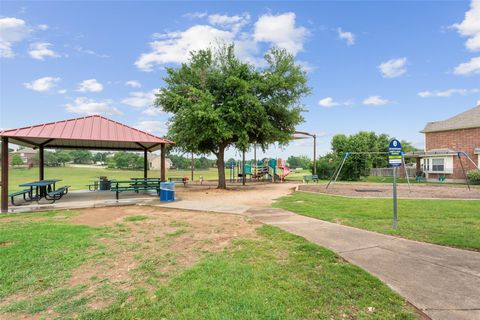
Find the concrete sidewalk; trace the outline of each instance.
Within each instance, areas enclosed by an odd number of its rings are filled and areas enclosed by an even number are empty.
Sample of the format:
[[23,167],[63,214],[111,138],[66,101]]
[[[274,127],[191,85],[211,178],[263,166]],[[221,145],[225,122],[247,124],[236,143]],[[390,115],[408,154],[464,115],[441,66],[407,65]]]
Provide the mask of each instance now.
[[303,216],[280,209],[265,208],[267,209],[250,209],[246,214],[264,223],[276,226],[291,233],[301,236],[310,241],[332,250],[348,261],[358,266],[379,278],[423,312],[433,319],[450,319],[480,320],[480,253],[418,242],[349,227]]

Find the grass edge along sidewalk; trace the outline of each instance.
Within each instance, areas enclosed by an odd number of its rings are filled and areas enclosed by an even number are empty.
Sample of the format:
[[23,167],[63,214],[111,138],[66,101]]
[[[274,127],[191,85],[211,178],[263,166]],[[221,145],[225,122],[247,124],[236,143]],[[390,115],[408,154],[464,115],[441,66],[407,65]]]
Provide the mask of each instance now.
[[398,226],[396,230],[392,229],[392,223],[393,211],[391,198],[380,199],[376,198],[356,198],[341,196],[295,192],[294,194],[277,199],[273,206],[314,218],[389,235],[398,236],[408,239],[470,250],[480,251],[480,200],[467,201],[459,200],[450,200],[446,201],[426,199],[417,200],[407,199],[400,199],[398,203]]
[[[2,282],[11,277],[10,285],[19,281],[27,286],[5,291],[3,296],[7,299],[11,296],[21,297],[24,291],[34,290],[35,294],[31,300],[16,299],[0,310],[0,315],[43,315],[50,310],[62,317],[78,316],[85,319],[134,319],[155,317],[188,318],[268,319],[329,318],[382,319],[414,319],[418,317],[414,308],[375,277],[337,257],[333,252],[272,226],[264,226],[257,229],[258,239],[236,240],[230,248],[218,253],[207,253],[201,261],[187,269],[179,272],[166,282],[158,283],[154,294],[140,287],[109,293],[113,299],[111,304],[97,310],[91,309],[88,305],[91,294],[85,299],[86,286],[68,287],[69,273],[80,264],[96,259],[106,248],[98,248],[95,242],[97,236],[106,236],[108,229],[68,224],[68,218],[37,221],[31,220],[32,215],[23,215],[16,221],[0,221],[0,229],[10,230],[2,233],[1,242],[10,244],[0,249],[0,270],[4,270]],[[65,264],[62,272],[53,274],[44,267],[31,275],[28,270],[58,260],[55,250],[72,253],[78,251],[74,263]],[[73,233],[85,239],[79,248],[74,240],[59,243],[61,238]],[[41,242],[48,255],[32,254]],[[49,224],[56,226],[56,236],[44,231]],[[19,264],[12,260],[15,256],[24,258]],[[22,230],[31,232],[26,238]],[[33,237],[40,241],[30,241]]]

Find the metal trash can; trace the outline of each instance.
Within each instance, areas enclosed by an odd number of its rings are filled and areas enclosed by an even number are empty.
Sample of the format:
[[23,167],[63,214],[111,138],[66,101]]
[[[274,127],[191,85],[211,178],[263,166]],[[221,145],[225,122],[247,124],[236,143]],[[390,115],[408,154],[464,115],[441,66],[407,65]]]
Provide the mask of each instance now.
[[110,190],[111,188],[111,183],[106,176],[101,176],[99,177],[100,181],[99,186],[99,190]]
[[160,200],[161,202],[165,202],[174,201],[175,199],[175,183],[173,182],[161,182],[160,185]]

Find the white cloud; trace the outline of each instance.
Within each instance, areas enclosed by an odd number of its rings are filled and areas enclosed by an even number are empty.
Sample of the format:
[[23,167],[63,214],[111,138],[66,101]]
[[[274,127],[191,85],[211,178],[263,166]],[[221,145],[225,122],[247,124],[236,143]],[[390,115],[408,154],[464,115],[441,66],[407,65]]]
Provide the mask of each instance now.
[[195,25],[184,31],[179,31],[155,35],[159,39],[150,43],[151,51],[147,53],[143,53],[134,64],[142,71],[152,71],[154,66],[158,64],[175,63],[181,63],[187,61],[190,52],[204,49],[219,41],[232,42],[235,36],[233,32],[221,30],[207,25]]
[[78,86],[78,87],[77,91],[82,92],[101,92],[103,89],[104,88],[102,84],[100,83],[95,79],[89,79],[81,82]]
[[151,107],[147,107],[143,112],[142,110],[142,114],[144,114],[152,117],[157,116],[163,113],[162,109],[158,107],[150,106]]
[[303,50],[303,46],[306,39],[310,32],[304,27],[296,27],[296,15],[292,12],[282,14],[278,15],[265,14],[260,17],[255,24],[254,31],[254,39],[259,42],[268,42],[278,47],[286,49],[294,55]]
[[407,59],[408,58],[404,57],[402,58],[398,58],[389,60],[380,64],[378,67],[381,73],[384,78],[393,78],[398,77],[402,75],[406,72],[406,67]]
[[44,31],[49,29],[49,26],[46,24],[39,24],[38,26],[37,24],[37,29]]
[[60,94],[64,94],[68,91],[65,89],[61,89],[56,92]]
[[458,23],[451,26],[456,29],[460,35],[469,38],[466,42],[465,45],[469,50],[474,51],[480,51],[480,0],[472,0],[471,3],[470,10],[465,13],[465,19],[460,23]]
[[48,47],[52,46],[51,45],[50,43],[41,42],[37,42],[37,43],[30,44],[29,51],[29,55],[33,58],[39,60],[44,60],[45,57],[49,57],[54,58],[60,56]]
[[212,25],[223,27],[231,28],[235,33],[239,31],[242,27],[249,23],[250,19],[250,15],[247,13],[240,15],[228,16],[230,15],[213,14],[208,16],[208,22]]
[[6,17],[4,18],[0,18],[0,57],[7,58],[11,58],[15,56],[12,47],[14,43],[20,42],[26,38],[31,31],[24,20],[11,17]]
[[184,16],[195,18],[206,18],[207,24],[194,25],[185,30],[165,33],[157,33],[153,35],[154,40],[150,44],[150,51],[142,54],[134,63],[141,71],[153,71],[155,66],[164,64],[173,63],[179,64],[187,61],[191,51],[197,51],[219,43],[235,43],[235,52],[240,59],[258,66],[265,66],[259,44],[264,43],[286,49],[294,54],[303,50],[303,46],[309,32],[306,28],[295,25],[296,15],[291,12],[278,15],[267,14],[260,17],[253,26],[253,30],[248,30],[244,27],[250,23],[250,15],[246,13],[231,16],[219,14],[191,13]]
[[365,105],[369,105],[380,106],[390,103],[390,101],[386,99],[383,99],[379,96],[370,96],[365,99],[364,99],[362,103]]
[[152,133],[163,135],[168,131],[168,129],[165,123],[165,122],[160,121],[149,120],[145,121],[141,121],[136,124],[135,127],[139,129],[147,132]]
[[418,93],[418,97],[419,96],[423,98],[434,97],[449,97],[455,94],[461,95],[463,96],[469,94],[477,93],[480,92],[480,89],[459,89],[451,88],[453,89],[449,89],[442,91],[434,90],[436,91],[423,91]]
[[320,100],[319,100],[318,104],[323,107],[332,107],[340,105],[340,103],[334,101],[333,98],[329,97],[327,97]]
[[130,97],[123,99],[121,102],[128,105],[138,108],[146,107],[150,107],[152,106],[155,99],[155,94],[159,90],[155,89],[149,92],[132,92],[130,93]]
[[207,16],[208,14],[205,12],[193,12],[185,14],[182,16],[193,19],[194,18],[203,18]]
[[46,92],[57,86],[58,82],[60,81],[60,77],[44,77],[35,80],[28,83],[24,83],[24,86],[28,89],[39,92]]
[[73,47],[74,50],[80,53],[96,56],[102,58],[109,58],[109,55],[105,54],[98,53],[95,51],[90,49],[86,49],[81,46],[77,45],[78,46]]
[[470,60],[470,61],[463,63],[459,64],[454,70],[454,74],[458,75],[462,75],[479,74],[480,72],[480,57],[475,57]]
[[137,80],[130,80],[125,82],[125,85],[128,86],[132,88],[140,88],[142,86],[140,82]]
[[328,108],[332,107],[341,106],[349,106],[353,104],[353,101],[349,100],[345,101],[336,101],[331,97],[326,97],[318,101],[319,106]]
[[354,34],[350,32],[344,31],[340,28],[337,29],[339,39],[344,40],[348,46],[353,45],[355,44],[355,36]]
[[69,103],[65,105],[67,111],[72,113],[92,115],[92,114],[115,115],[120,115],[122,114],[116,107],[112,106],[112,100],[98,100],[89,99],[85,97],[78,97],[72,102],[74,103]]

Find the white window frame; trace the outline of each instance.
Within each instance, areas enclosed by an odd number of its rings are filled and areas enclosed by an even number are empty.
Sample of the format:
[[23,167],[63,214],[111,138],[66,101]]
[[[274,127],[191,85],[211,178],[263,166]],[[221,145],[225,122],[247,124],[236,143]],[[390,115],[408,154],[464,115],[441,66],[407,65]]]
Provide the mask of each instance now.
[[[454,162],[453,156],[433,156],[429,157],[425,157],[423,160],[423,165],[422,167],[424,172],[430,173],[433,174],[453,174],[453,160]],[[444,167],[442,171],[433,170],[433,160],[435,159],[442,159],[443,161],[443,165]]]

